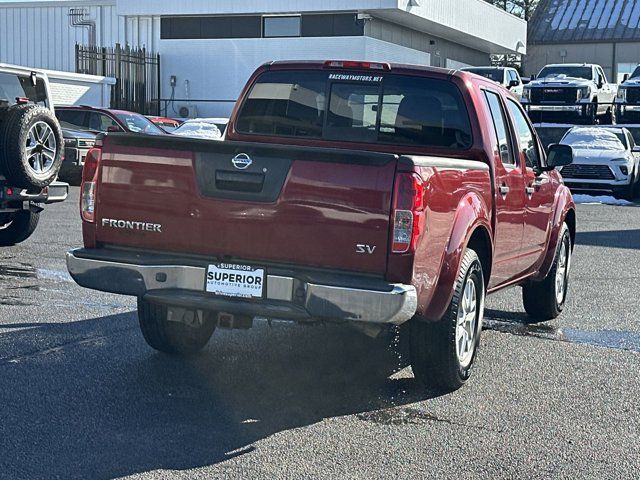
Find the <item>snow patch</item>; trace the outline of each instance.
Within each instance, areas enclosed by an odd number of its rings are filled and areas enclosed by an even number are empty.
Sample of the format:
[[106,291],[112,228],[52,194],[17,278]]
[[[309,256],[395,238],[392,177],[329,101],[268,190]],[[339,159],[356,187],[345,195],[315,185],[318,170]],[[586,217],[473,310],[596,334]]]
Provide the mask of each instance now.
[[48,280],[62,282],[74,282],[74,281],[67,271],[62,271],[46,269],[37,269],[37,277],[44,280]]
[[611,196],[600,195],[598,196],[594,196],[586,194],[574,194],[573,197],[575,204],[601,204],[605,205],[626,206],[637,206],[633,203],[625,200],[615,198]]

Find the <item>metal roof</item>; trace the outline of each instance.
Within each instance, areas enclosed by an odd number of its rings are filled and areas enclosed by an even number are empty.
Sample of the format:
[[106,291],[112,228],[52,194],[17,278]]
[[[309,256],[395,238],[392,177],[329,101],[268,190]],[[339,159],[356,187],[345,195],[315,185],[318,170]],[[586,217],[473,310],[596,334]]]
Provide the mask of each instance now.
[[640,41],[640,0],[541,0],[529,24],[528,34],[529,44],[543,44]]

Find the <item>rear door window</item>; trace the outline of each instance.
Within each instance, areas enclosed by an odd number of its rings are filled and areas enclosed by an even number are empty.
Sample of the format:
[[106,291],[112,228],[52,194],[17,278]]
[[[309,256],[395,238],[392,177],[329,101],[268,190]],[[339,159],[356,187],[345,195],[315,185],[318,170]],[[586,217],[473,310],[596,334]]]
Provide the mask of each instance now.
[[460,92],[452,82],[427,78],[389,74],[385,75],[327,71],[278,71],[264,73],[252,87],[238,114],[236,128],[241,133],[273,136],[324,139],[336,141],[374,143],[466,149],[471,146],[471,129],[468,114]]
[[497,136],[498,146],[500,156],[502,164],[506,166],[510,165],[512,166],[516,164],[511,150],[507,126],[506,115],[503,107],[497,94],[486,90],[484,93],[490,111]]
[[516,132],[519,138],[519,144],[521,153],[523,154],[526,162],[526,166],[532,168],[540,164],[540,157],[536,140],[536,137],[532,128],[527,121],[525,115],[519,106],[514,101],[509,99],[507,102],[509,110],[513,118],[515,124]]

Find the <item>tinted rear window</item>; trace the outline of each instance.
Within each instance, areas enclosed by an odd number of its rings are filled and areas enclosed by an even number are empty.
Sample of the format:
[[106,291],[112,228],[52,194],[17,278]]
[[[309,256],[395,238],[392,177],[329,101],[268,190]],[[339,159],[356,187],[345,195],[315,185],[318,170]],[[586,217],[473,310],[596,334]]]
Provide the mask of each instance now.
[[484,77],[497,82],[502,83],[504,79],[504,72],[502,69],[494,68],[467,68],[464,70]]
[[264,73],[253,86],[239,113],[236,128],[240,133],[341,141],[439,147],[465,149],[471,145],[471,131],[468,114],[459,90],[453,83],[441,80],[388,74],[384,75],[328,71],[279,71]]
[[86,120],[86,113],[81,110],[70,110],[56,109],[56,115],[59,120],[75,126],[87,129]]
[[12,105],[16,103],[16,98],[27,98],[32,102],[47,107],[48,101],[44,82],[41,78],[37,78],[35,87],[32,82],[30,75],[20,75],[8,73],[0,73],[0,102],[5,102]]

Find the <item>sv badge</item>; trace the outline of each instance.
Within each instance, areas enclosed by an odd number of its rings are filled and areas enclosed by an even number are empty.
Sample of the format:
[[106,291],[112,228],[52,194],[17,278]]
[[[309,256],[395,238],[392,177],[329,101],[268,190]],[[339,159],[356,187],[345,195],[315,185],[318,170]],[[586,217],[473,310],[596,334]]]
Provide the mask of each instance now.
[[375,251],[377,247],[374,244],[374,246],[362,244],[357,244],[356,247],[356,253],[361,254],[367,254],[372,255]]

